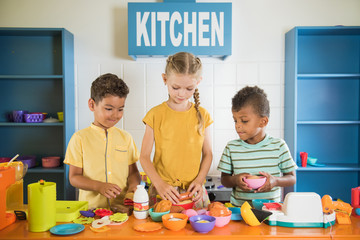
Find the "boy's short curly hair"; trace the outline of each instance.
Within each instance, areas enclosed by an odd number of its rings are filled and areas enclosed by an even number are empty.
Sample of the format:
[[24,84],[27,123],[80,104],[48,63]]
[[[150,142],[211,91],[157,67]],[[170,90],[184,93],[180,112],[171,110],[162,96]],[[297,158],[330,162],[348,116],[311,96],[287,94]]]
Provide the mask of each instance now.
[[264,117],[269,117],[270,113],[270,108],[266,93],[260,88],[256,86],[252,87],[248,86],[246,86],[236,93],[236,94],[232,99],[232,111],[236,112],[240,110],[242,108],[246,106],[252,106],[255,111],[259,116]]
[[116,76],[115,74],[108,73],[100,76],[95,80],[92,82],[91,91],[91,97],[95,102],[96,103],[100,102],[103,98],[109,95],[121,97],[119,98],[126,98],[129,92],[129,89],[125,82],[121,79]]

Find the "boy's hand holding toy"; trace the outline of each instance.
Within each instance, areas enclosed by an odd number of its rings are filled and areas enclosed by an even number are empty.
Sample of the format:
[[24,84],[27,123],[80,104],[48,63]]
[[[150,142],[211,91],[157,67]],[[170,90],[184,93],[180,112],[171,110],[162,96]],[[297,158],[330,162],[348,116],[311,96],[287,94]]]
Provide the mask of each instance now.
[[110,183],[101,183],[99,187],[99,188],[98,192],[107,198],[109,198],[110,199],[115,198],[121,193],[121,189],[118,185]]
[[271,191],[272,188],[276,186],[276,178],[272,175],[266,172],[258,172],[265,177],[266,177],[266,181],[263,186],[259,187],[255,192],[267,192]]
[[251,191],[252,189],[248,187],[248,185],[244,180],[246,177],[251,176],[249,173],[243,173],[235,175],[236,179],[236,184],[238,187],[244,191]]

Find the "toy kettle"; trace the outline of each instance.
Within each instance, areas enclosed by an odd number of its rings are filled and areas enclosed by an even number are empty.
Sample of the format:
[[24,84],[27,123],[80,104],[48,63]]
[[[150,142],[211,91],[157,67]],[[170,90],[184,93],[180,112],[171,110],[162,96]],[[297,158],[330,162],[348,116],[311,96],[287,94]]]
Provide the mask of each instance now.
[[47,231],[51,228],[56,225],[56,183],[50,182],[46,182],[43,180],[38,181],[40,182],[29,184],[28,187],[28,213],[29,231],[34,232],[42,232]]

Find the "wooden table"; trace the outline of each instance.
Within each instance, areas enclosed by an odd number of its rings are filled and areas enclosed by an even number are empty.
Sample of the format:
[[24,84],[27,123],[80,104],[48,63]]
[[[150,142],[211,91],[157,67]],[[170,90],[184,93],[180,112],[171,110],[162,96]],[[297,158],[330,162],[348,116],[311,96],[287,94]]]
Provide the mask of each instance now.
[[177,232],[171,231],[164,228],[160,230],[152,232],[138,232],[133,230],[133,226],[148,220],[138,220],[131,216],[128,221],[121,225],[117,225],[110,226],[110,231],[99,233],[94,233],[87,224],[84,231],[75,235],[63,236],[52,235],[49,231],[38,233],[28,232],[28,221],[18,221],[0,231],[0,239],[75,239],[121,239],[142,240],[140,239],[152,240],[167,239],[165,240],[178,239],[214,239],[218,240],[227,239],[239,239],[243,240],[254,239],[318,239],[355,239],[360,240],[360,218],[351,217],[352,225],[342,225],[336,224],[331,228],[292,228],[268,226],[264,223],[256,227],[247,226],[244,221],[231,221],[228,225],[221,228],[216,227],[210,232],[206,234],[195,233],[190,224],[183,229]]

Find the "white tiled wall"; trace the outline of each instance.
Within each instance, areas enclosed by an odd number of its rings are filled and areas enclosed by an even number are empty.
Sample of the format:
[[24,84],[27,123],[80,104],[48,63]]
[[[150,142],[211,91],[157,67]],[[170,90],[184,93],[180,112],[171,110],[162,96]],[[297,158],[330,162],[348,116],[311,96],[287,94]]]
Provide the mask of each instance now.
[[[211,127],[213,154],[213,163],[208,175],[218,175],[220,174],[216,169],[223,150],[227,142],[238,137],[234,129],[234,125],[231,112],[231,100],[235,93],[243,87],[247,85],[257,85],[265,90],[268,96],[271,108],[270,121],[267,129],[269,134],[278,137],[283,137],[283,95],[284,90],[283,71],[283,62],[249,62],[229,63],[223,62],[209,63],[208,59],[203,59],[203,79],[199,86],[200,98],[201,105],[209,111],[215,122]],[[100,74],[108,72],[114,73],[123,78],[130,88],[130,93],[127,98],[124,116],[122,120],[117,126],[126,130],[131,133],[135,140],[137,146],[140,151],[144,130],[144,125],[142,119],[148,110],[168,99],[167,89],[162,80],[161,75],[164,71],[165,65],[165,59],[157,59],[155,62],[149,61],[149,63],[145,62],[86,64],[76,64],[76,79],[81,79],[81,81],[77,81],[78,115],[78,130],[88,126],[92,120],[92,114],[89,110],[85,99],[89,98],[91,82]]]

